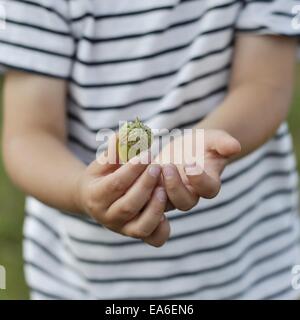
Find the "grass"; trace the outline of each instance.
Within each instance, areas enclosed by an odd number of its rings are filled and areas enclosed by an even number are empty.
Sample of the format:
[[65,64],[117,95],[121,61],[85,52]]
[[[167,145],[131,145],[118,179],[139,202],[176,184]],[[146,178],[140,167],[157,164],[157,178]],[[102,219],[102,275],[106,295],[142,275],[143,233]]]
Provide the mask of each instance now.
[[[15,188],[4,173],[2,159],[0,150],[0,263],[6,267],[7,273],[7,291],[0,290],[0,299],[28,299],[28,291],[25,284],[22,266],[22,226],[24,214],[23,206],[24,200],[22,193]],[[295,148],[298,160],[298,168],[300,168],[300,82],[300,63],[297,67],[297,83],[289,120],[290,127],[293,135]],[[0,113],[0,123],[2,122],[1,111]],[[2,101],[1,90],[0,91],[0,101]],[[0,89],[2,84],[0,78]],[[1,105],[0,110],[2,110]]]

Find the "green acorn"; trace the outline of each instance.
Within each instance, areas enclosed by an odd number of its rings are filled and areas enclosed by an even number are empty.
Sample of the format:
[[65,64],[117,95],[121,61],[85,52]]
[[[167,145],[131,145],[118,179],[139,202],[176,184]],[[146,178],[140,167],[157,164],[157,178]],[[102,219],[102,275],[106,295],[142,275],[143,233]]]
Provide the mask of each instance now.
[[118,146],[118,151],[121,162],[125,163],[135,156],[139,155],[142,152],[150,149],[153,141],[153,135],[150,128],[144,124],[137,117],[136,120],[132,122],[127,122],[121,127],[119,131]]

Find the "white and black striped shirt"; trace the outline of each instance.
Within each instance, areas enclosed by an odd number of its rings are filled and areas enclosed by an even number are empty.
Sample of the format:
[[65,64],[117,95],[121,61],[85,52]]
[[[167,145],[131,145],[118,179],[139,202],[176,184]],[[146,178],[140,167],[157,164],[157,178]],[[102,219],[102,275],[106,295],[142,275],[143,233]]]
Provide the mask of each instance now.
[[[217,107],[226,95],[236,32],[252,32],[258,34],[276,34],[299,37],[300,30],[292,27],[293,9],[300,1],[284,0],[267,1],[213,0],[8,0],[6,31],[0,31],[0,66],[5,70],[12,68],[68,80],[68,121],[69,147],[77,157],[88,163],[94,159],[97,147],[96,134],[101,128],[117,128],[119,119],[131,120],[138,116],[153,128],[180,128],[192,126]],[[189,213],[173,212],[169,214],[172,230],[170,241],[160,249],[149,247],[142,242],[113,233],[91,220],[65,214],[46,206],[33,198],[27,198],[24,249],[26,276],[33,298],[98,299],[161,299],[237,299],[250,298],[257,299],[294,298],[298,293],[291,286],[291,266],[300,263],[297,188],[297,175],[291,140],[286,124],[282,124],[276,135],[263,146],[248,156],[228,167],[223,176],[223,189],[215,200],[203,200]]]

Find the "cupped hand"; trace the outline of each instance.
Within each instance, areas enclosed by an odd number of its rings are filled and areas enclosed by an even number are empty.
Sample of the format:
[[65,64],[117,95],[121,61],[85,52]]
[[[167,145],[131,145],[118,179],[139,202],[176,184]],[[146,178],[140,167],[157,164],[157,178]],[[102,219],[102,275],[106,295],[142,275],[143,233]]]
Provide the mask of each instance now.
[[167,196],[163,187],[158,185],[161,175],[161,166],[156,164],[146,164],[140,163],[135,159],[121,166],[115,160],[115,164],[106,161],[106,155],[102,154],[98,159],[89,165],[78,181],[77,186],[77,195],[79,206],[83,211],[108,229],[123,235],[140,239],[153,246],[157,247],[161,246],[169,239],[170,229],[169,223],[164,214],[167,203]]
[[[204,166],[202,167],[196,162],[192,163],[174,164],[164,164],[162,172],[163,180],[162,184],[165,188],[169,199],[174,208],[184,211],[188,211],[196,205],[201,197],[210,199],[215,197],[219,193],[221,186],[221,175],[224,169],[231,159],[240,153],[241,149],[240,143],[234,138],[226,132],[221,130],[205,130],[204,135]],[[176,142],[172,142],[170,146],[165,147],[162,151],[162,153],[171,151],[177,153],[174,149]],[[178,138],[179,139],[184,139],[184,143],[189,143],[189,137]],[[190,146],[195,147],[191,141]]]

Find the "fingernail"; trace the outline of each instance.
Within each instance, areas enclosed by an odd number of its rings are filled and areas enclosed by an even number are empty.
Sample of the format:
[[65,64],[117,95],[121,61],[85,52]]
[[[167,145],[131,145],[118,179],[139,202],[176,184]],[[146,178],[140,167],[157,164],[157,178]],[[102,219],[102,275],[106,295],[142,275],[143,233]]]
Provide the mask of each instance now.
[[165,219],[165,215],[163,215],[160,220],[160,222],[163,222]]
[[156,165],[151,165],[148,170],[149,173],[152,177],[156,178],[160,175],[161,171],[161,170],[160,166]]
[[174,167],[170,165],[167,165],[163,167],[163,173],[164,177],[168,179],[172,178],[175,174],[175,172]]
[[166,202],[167,198],[166,192],[165,192],[164,188],[159,188],[156,193],[156,196],[160,202]]
[[194,165],[191,166],[187,165],[185,167],[185,172],[187,175],[191,175],[191,176],[196,175],[200,175],[203,173],[203,169],[200,166]]

